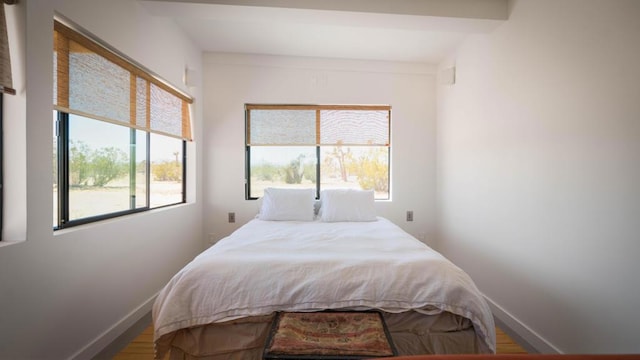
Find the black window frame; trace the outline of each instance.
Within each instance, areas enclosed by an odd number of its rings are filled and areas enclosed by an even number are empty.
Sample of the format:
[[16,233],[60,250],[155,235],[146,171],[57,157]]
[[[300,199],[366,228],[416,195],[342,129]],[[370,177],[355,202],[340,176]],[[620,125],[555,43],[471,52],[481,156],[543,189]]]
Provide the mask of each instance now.
[[[90,223],[105,220],[152,210],[186,203],[187,175],[187,148],[185,140],[181,140],[182,148],[182,156],[181,160],[182,164],[182,192],[181,201],[152,207],[150,204],[151,195],[150,186],[152,174],[151,173],[151,133],[146,130],[146,159],[145,163],[146,169],[146,206],[135,207],[135,198],[130,199],[130,209],[76,219],[69,219],[69,196],[70,190],[69,185],[69,113],[55,110],[57,114],[56,121],[57,156],[58,184],[58,208],[57,225],[54,225],[54,230],[59,230]],[[130,128],[130,143],[135,139],[135,132],[144,130]],[[135,164],[131,163],[130,171],[135,171]],[[99,121],[101,120],[90,119],[93,121]]]
[[[245,200],[258,200],[260,197],[251,196],[251,153],[250,148],[253,146],[249,144],[248,133],[250,107],[257,105],[253,104],[245,104],[245,129],[244,133],[245,153]],[[389,116],[389,142],[386,146],[388,150],[387,154],[388,174],[387,184],[388,192],[388,197],[385,199],[376,199],[376,201],[381,200],[391,200],[391,110],[391,105],[378,105],[388,108]],[[315,144],[316,167],[316,177],[315,184],[316,200],[320,199],[321,185],[321,148],[332,145]],[[286,109],[294,108],[298,106],[302,108],[312,107],[317,109],[337,107],[343,107],[346,109],[357,109],[368,106],[364,105],[302,105],[280,105],[270,104],[264,106],[273,107],[279,107]],[[372,107],[378,107],[374,105]]]

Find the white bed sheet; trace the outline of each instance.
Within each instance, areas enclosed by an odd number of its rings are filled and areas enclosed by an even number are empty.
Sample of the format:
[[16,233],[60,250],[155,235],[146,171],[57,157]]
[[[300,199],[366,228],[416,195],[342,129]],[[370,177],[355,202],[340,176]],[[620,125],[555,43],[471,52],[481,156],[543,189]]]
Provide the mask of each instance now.
[[428,315],[446,311],[471,319],[478,338],[491,352],[495,352],[495,328],[491,312],[486,302],[469,276],[451,262],[386,219],[379,217],[377,221],[332,223],[252,220],[198,256],[171,279],[159,294],[153,307],[155,340],[178,329],[252,316],[269,314],[275,311],[309,311],[344,308],[371,308],[393,313],[414,310]]

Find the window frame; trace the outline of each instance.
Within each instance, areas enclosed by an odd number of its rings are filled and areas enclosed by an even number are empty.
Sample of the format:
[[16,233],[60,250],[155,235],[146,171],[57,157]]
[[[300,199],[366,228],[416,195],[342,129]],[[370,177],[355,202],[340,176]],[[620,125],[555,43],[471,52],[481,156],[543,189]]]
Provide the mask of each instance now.
[[[325,110],[343,110],[347,111],[368,110],[381,110],[388,111],[388,142],[384,145],[387,149],[388,198],[375,200],[391,200],[391,113],[392,107],[389,105],[320,105],[298,104],[245,104],[245,200],[258,200],[260,197],[251,196],[251,147],[261,145],[250,145],[250,110],[314,110],[318,112]],[[316,165],[316,178],[315,183],[316,199],[320,199],[321,185],[321,149],[324,147],[335,146],[339,144],[322,144],[320,141],[320,131],[319,126],[320,116],[318,113],[316,121],[316,141],[315,145],[301,145],[304,146],[315,147]],[[287,144],[280,145],[266,145],[269,146],[292,146]],[[377,145],[357,145],[364,147]]]
[[[60,68],[60,64],[53,69],[56,81],[54,85],[58,90],[54,102],[55,125],[54,132],[57,173],[56,179],[58,183],[57,204],[57,212],[53,229],[58,230],[103,220],[186,203],[187,197],[187,141],[192,141],[192,132],[190,122],[191,112],[189,106],[194,101],[190,96],[148,69],[125,55],[85,30],[57,14],[54,19],[54,57],[58,61],[62,61],[60,56],[71,50],[58,44],[59,38],[63,41],[72,41],[91,52],[100,56],[130,73],[132,81],[130,99],[130,113],[131,119],[129,123],[116,119],[105,118],[104,115],[87,113],[80,109],[69,107],[69,97],[68,68]],[[145,185],[145,205],[137,207],[131,195],[132,188],[135,184],[135,180],[129,182],[130,200],[127,209],[74,219],[70,219],[70,129],[70,114],[84,117],[88,121],[101,121],[129,128],[129,145],[134,144],[141,131],[146,135],[145,164],[146,168]],[[152,172],[151,133],[162,136],[179,140],[182,153],[181,160],[181,199],[151,206],[153,195],[151,188]],[[181,100],[180,118],[174,120],[182,127],[176,132],[157,128],[154,124],[154,118],[151,114],[154,110],[149,94],[153,87]],[[136,122],[135,101],[139,95],[133,86],[133,79],[145,81],[146,87],[146,106],[146,125],[138,125]],[[141,160],[137,158],[135,162],[129,161],[129,176],[135,173],[136,164]],[[67,83],[61,83],[64,79],[65,70]],[[129,156],[133,156],[130,145]]]
[[[165,204],[158,206],[152,206],[150,201],[151,197],[150,185],[152,176],[151,171],[151,133],[147,131],[145,133],[146,138],[145,161],[146,170],[145,185],[146,190],[145,195],[145,206],[135,207],[135,204],[129,203],[129,209],[75,219],[69,219],[69,203],[70,186],[69,177],[70,173],[69,166],[69,157],[70,153],[69,148],[69,113],[57,111],[56,127],[57,137],[58,202],[57,223],[53,230],[57,230],[123,216],[186,203],[187,178],[186,163],[187,165],[186,143],[185,139],[181,141],[182,154],[181,160],[182,164],[181,200],[178,202]],[[135,132],[142,130],[130,128],[130,142],[135,136]],[[135,171],[135,164],[131,164],[128,171]],[[100,120],[90,119],[92,121],[98,121]]]

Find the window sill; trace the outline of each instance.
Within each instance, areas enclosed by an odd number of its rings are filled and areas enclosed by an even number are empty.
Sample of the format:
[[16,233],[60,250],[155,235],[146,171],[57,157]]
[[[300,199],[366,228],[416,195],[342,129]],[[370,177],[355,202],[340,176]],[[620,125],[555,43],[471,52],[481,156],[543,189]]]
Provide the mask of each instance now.
[[26,242],[26,240],[3,240],[1,241],[0,242],[0,250],[6,247],[8,247],[14,245],[21,244]]

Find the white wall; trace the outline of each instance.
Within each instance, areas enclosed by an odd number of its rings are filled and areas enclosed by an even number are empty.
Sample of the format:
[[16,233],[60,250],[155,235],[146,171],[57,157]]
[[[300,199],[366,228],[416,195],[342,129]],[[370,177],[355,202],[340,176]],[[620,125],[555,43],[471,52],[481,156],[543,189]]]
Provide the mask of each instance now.
[[[170,277],[203,247],[201,205],[195,201],[199,192],[199,172],[195,171],[198,160],[195,156],[200,146],[197,142],[189,145],[189,204],[92,224],[56,232],[52,231],[52,70],[52,34],[54,10],[80,25],[175,85],[182,85],[182,74],[186,65],[201,72],[201,54],[170,21],[152,18],[133,0],[104,1],[94,0],[55,1],[45,0],[28,0],[19,3],[27,19],[21,20],[23,37],[26,31],[26,52],[13,59],[21,73],[26,74],[26,86],[22,89],[26,105],[20,110],[26,142],[17,148],[7,149],[8,153],[20,152],[26,154],[26,169],[18,167],[17,172],[26,173],[26,200],[26,241],[0,242],[0,358],[90,358],[149,310],[154,296]],[[196,97],[195,120],[196,141],[202,126],[201,87],[188,90]]]
[[490,35],[470,37],[441,67],[457,66],[457,84],[438,87],[438,186],[439,232],[438,249],[468,272],[493,303],[499,316],[544,351],[557,350],[568,353],[640,353],[637,329],[640,318],[640,261],[640,80],[640,1],[556,0],[520,0],[512,2],[510,19]]
[[[204,207],[205,233],[218,240],[255,216],[258,211],[258,202],[245,200],[244,103],[327,104],[390,104],[392,108],[392,201],[377,202],[377,214],[389,218],[407,231],[429,243],[433,240],[435,225],[435,70],[427,65],[265,56],[246,56],[226,54],[207,54],[204,58],[205,103],[204,108]],[[236,212],[236,224],[226,223],[229,211]],[[414,210],[414,222],[405,222],[406,210]]]
[[3,155],[3,185],[5,190],[2,195],[4,207],[2,223],[2,239],[12,241],[23,241],[26,237],[27,218],[26,213],[26,154],[24,145],[26,141],[26,125],[24,120],[26,116],[26,91],[25,84],[26,76],[24,64],[26,48],[26,34],[22,30],[25,26],[25,6],[4,6],[8,32],[10,40],[9,44],[12,63],[12,74],[13,86],[16,91],[16,95],[3,95],[3,123],[2,146],[7,149],[22,149],[22,151],[12,151],[10,156]]

